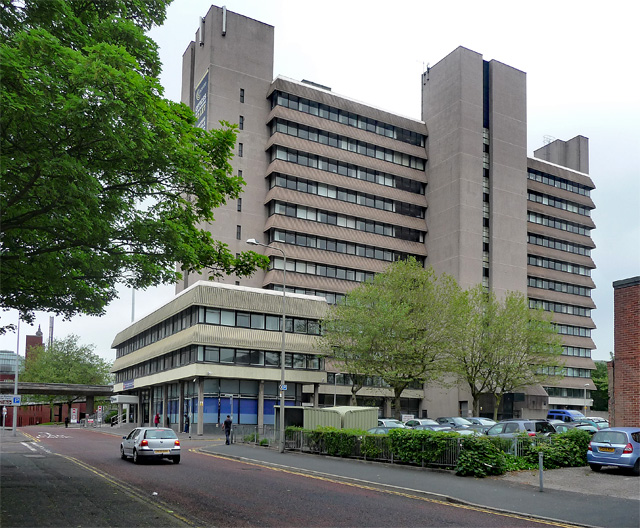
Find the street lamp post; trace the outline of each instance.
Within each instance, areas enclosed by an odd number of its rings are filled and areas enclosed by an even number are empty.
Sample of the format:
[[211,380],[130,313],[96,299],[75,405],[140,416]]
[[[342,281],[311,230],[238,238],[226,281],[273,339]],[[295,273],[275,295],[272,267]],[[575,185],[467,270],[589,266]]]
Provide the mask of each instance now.
[[261,243],[252,238],[245,241],[251,245],[256,245],[276,250],[281,252],[284,260],[282,285],[283,289],[282,304],[282,329],[281,352],[280,364],[281,368],[280,393],[279,446],[280,453],[284,453],[285,442],[284,427],[285,421],[284,417],[285,405],[285,345],[286,323],[286,254],[284,250],[274,246]]

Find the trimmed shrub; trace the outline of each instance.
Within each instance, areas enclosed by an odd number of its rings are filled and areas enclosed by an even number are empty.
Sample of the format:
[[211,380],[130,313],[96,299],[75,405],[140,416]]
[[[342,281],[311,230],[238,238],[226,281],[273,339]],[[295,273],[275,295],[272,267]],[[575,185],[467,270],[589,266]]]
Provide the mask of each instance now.
[[484,477],[490,475],[500,475],[506,473],[506,457],[504,453],[495,446],[497,445],[485,437],[470,437],[462,437],[462,449],[459,455],[455,470],[457,475],[462,476],[467,476]]

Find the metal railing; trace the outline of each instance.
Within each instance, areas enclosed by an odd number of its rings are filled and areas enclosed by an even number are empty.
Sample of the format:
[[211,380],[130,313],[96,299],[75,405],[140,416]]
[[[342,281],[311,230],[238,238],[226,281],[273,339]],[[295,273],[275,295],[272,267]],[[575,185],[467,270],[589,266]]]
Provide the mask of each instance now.
[[[320,434],[303,430],[286,431],[285,449],[323,455],[332,455],[390,463],[399,463],[422,466],[452,468],[457,465],[458,458],[463,448],[464,437],[440,439],[438,449],[434,450],[427,439],[423,442],[422,451],[416,454],[416,459],[411,461],[400,461],[393,451],[391,442],[387,436],[377,435],[366,435],[359,437],[354,437],[349,452],[337,454],[329,449],[325,438]],[[272,425],[263,427],[243,425],[235,425],[233,431],[233,442],[260,445],[268,447],[277,446],[277,432]],[[549,437],[517,438],[491,438],[497,448],[506,453],[517,456],[523,456],[531,443],[548,442],[552,441]]]

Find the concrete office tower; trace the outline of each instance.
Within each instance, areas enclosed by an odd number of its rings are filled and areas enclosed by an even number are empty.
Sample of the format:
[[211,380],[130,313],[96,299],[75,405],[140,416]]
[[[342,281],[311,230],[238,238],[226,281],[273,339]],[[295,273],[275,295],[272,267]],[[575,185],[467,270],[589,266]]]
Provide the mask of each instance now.
[[[273,76],[274,27],[212,5],[183,56],[182,100],[196,112],[199,127],[212,128],[222,119],[239,125],[238,143],[232,165],[247,183],[241,198],[215,210],[216,221],[208,227],[215,238],[227,244],[233,253],[257,248],[246,245],[248,237],[284,249],[287,259],[286,292],[323,296],[330,304],[395,261],[410,256],[440,272],[452,274],[464,288],[480,283],[503,298],[509,290],[527,293],[531,304],[553,312],[564,340],[566,369],[545,389],[536,386],[506,399],[500,416],[546,416],[546,406],[582,409],[586,390],[594,388],[590,378],[593,322],[590,317],[593,262],[589,254],[594,245],[590,237],[593,182],[588,175],[588,140],[579,136],[567,142],[557,141],[536,151],[534,158],[527,158],[526,77],[523,72],[460,46],[422,75],[422,119],[406,118],[337,94],[321,84]],[[405,412],[425,415],[427,400],[431,411],[441,415],[466,414],[470,398],[463,388],[441,392],[430,388],[407,393]],[[258,247],[271,257],[271,268],[248,279],[225,277],[221,282],[282,291],[284,259],[279,251]],[[320,388],[316,401],[329,403],[350,391],[330,376],[328,385]],[[202,277],[193,274],[176,286],[179,293]]]

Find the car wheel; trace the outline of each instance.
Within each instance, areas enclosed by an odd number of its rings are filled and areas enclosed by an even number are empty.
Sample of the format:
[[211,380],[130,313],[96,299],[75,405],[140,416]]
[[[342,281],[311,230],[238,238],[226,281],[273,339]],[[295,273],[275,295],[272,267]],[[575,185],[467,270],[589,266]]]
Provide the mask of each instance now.
[[178,455],[179,456],[174,456],[173,459],[173,463],[175,464],[179,464],[180,462],[180,456]]
[[135,464],[139,464],[141,461],[138,455],[137,450],[134,449],[133,452],[133,461]]
[[123,446],[121,445],[120,449],[121,459],[125,459],[128,457],[125,454]]
[[592,471],[597,472],[599,472],[602,468],[602,466],[597,464],[589,464]]

